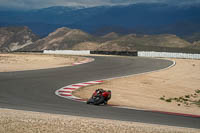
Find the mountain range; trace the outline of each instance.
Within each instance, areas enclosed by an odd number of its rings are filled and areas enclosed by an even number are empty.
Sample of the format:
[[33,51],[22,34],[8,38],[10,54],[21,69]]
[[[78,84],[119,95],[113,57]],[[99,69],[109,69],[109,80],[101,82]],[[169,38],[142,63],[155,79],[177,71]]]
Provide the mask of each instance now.
[[4,28],[0,28],[0,51],[6,52],[13,51],[20,49],[31,44],[39,39],[39,36],[35,35],[28,27],[2,27]]
[[175,50],[180,49],[178,50],[185,49],[189,50],[199,51],[199,41],[194,44],[182,39],[175,35],[170,34],[148,35],[139,35],[135,34],[121,35],[118,34],[113,32],[107,34],[103,36],[95,36],[85,32],[78,29],[71,29],[66,27],[62,27],[49,34],[48,36],[38,40],[31,44],[19,50],[26,51],[31,51],[52,50],[81,50],[114,51],[125,51],[146,50],[160,50],[164,49]]
[[102,36],[98,36],[92,35],[79,29],[72,29],[65,27],[59,28],[54,31],[47,36],[42,38],[40,38],[36,35],[27,27],[4,27],[0,29],[0,51],[6,52],[19,51],[31,51],[54,50],[83,50],[106,51],[134,51],[139,50],[157,51],[180,52],[185,52],[200,53],[200,39],[192,43],[185,40],[175,35],[171,34],[144,35],[132,34],[122,35],[112,32]]
[[83,7],[67,7],[59,6],[46,8],[42,9],[28,10],[23,11],[17,10],[14,11],[10,10],[0,10],[0,26],[26,26],[30,27],[32,31],[41,37],[44,37],[58,28],[65,27],[82,30],[92,34],[101,36],[109,33],[114,32],[122,35],[129,34],[142,34],[140,35],[149,34],[174,34],[180,37],[186,38],[196,33],[200,32],[200,6],[199,4],[187,6],[170,5],[166,4],[152,3],[145,4],[139,3],[141,4],[136,4],[120,6],[100,6],[87,8]]

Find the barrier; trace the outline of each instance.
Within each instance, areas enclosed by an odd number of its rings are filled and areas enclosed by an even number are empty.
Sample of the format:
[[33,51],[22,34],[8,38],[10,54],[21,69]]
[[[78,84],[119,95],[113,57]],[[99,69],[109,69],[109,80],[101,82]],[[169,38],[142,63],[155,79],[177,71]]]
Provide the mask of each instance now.
[[91,54],[97,54],[110,55],[117,55],[130,56],[137,56],[137,54],[138,56],[137,51],[90,51]]
[[96,54],[111,55],[115,55],[132,56],[149,57],[155,57],[172,58],[177,58],[194,59],[200,59],[200,54],[181,53],[164,52],[145,51],[97,51],[83,50],[77,51],[79,50],[44,50],[43,53],[46,54],[61,54],[78,55],[85,55]]
[[90,51],[88,50],[83,50],[77,51],[79,50],[75,51],[77,50],[44,50],[43,53],[46,54],[62,54],[75,55],[89,55],[90,53]]
[[138,56],[143,57],[163,57],[167,58],[165,57],[170,58],[178,58],[193,59],[200,59],[200,54],[195,54],[181,53],[177,53],[163,52],[146,51],[138,51]]

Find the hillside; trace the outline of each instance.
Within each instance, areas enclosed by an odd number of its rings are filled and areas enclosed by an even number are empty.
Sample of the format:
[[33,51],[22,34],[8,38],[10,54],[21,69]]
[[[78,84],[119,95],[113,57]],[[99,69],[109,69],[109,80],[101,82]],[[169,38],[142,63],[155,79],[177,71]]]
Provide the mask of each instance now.
[[100,45],[98,42],[83,42],[78,44],[77,44],[73,46],[72,50],[97,50]]
[[31,31],[28,27],[5,27],[0,29],[0,51],[8,52],[13,51],[31,51],[54,50],[84,50],[115,51],[125,51],[144,50],[165,51],[169,49],[171,51],[180,51],[184,49],[186,53],[192,51],[198,52],[200,50],[200,46],[199,41],[195,41],[192,43],[186,41],[175,35],[169,34],[147,35],[140,35],[134,34],[122,35],[112,32],[102,36],[94,36],[81,30],[77,29],[72,29],[65,27],[59,28],[50,34],[46,37],[40,39],[34,34]]
[[63,49],[72,49],[74,45],[84,42],[88,41],[92,41],[93,37],[90,35],[80,30],[76,29],[71,29],[65,27],[61,28],[60,28],[55,31],[51,33],[46,37],[35,42],[35,43],[28,46],[21,50],[25,50],[38,51],[48,49],[54,50]]
[[192,46],[190,46],[190,48],[194,48],[200,50],[200,41],[197,41],[193,42]]
[[106,34],[102,36],[101,35],[101,40],[104,40],[105,41],[118,39],[120,36],[120,35],[114,32],[109,32],[111,33]]
[[142,50],[142,47],[146,49],[146,48],[155,47],[172,48],[185,48],[190,46],[191,44],[188,42],[181,39],[175,35],[164,34],[158,35],[139,35],[139,36],[135,34],[128,34],[130,35],[123,36],[115,40],[109,41],[102,44],[98,49],[101,50],[111,49],[118,50]]
[[182,38],[192,43],[197,42],[195,41],[200,41],[200,32],[196,32],[192,34],[187,36],[183,36]]
[[0,29],[0,52],[8,52],[17,50],[29,45],[30,45],[34,42],[39,39],[39,37],[32,33],[32,31],[27,27],[3,27],[1,28]]
[[199,49],[199,47],[195,46],[195,45],[180,38],[175,35],[168,34],[150,35],[144,35],[130,34],[122,36],[117,34],[113,32],[107,34],[103,36],[97,37],[98,36],[93,36],[87,33],[77,29],[72,29],[64,27],[60,28],[55,31],[51,33],[46,37],[37,41],[34,43],[20,50],[25,51],[30,51],[51,50],[62,50],[66,49],[71,50],[71,49],[76,50],[92,50],[109,51],[107,50],[114,51],[124,51],[145,50],[154,50],[167,49]]

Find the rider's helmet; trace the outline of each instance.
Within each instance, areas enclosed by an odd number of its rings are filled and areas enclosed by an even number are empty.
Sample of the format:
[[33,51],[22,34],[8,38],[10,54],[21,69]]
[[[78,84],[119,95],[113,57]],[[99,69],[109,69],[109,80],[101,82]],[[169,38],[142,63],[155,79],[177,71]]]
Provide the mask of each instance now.
[[101,93],[101,89],[97,89],[96,92],[97,94]]

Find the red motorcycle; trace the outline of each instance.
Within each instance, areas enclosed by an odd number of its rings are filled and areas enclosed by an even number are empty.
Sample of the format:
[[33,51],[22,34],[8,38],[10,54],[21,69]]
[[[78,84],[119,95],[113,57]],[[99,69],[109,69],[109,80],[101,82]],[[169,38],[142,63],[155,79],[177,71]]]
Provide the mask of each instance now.
[[97,89],[93,94],[91,98],[87,101],[87,104],[99,105],[102,104],[106,105],[109,99],[110,101],[111,98],[111,92],[112,91],[108,90],[107,91],[102,89]]

